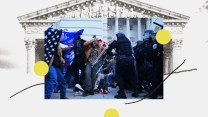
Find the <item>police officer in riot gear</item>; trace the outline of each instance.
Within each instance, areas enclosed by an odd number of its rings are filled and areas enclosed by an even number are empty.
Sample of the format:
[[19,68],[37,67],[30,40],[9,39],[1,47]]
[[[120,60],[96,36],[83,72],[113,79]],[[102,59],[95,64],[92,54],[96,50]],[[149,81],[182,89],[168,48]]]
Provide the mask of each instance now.
[[137,44],[134,48],[134,54],[136,61],[137,70],[138,76],[138,87],[137,85],[138,89],[138,93],[142,93],[142,83],[144,78],[144,74],[142,73],[144,73],[143,69],[144,71],[143,63],[143,59],[144,61],[143,56],[141,53],[139,53],[142,48],[143,50],[142,43],[143,45],[143,41],[139,41],[141,40],[137,41]]
[[[119,90],[117,96],[116,94],[115,98],[120,99],[126,99],[126,95],[124,89],[125,91],[125,80],[127,79],[131,82],[131,86],[133,90],[132,97],[138,97],[137,84],[136,86],[137,80],[135,66],[134,62],[135,60],[133,56],[133,48],[132,48],[130,40],[122,33],[118,33],[117,35],[116,33],[117,40],[115,40],[110,44],[108,49],[107,50],[107,54],[109,55],[113,55],[111,51],[113,50],[111,49],[115,49],[117,54],[116,55],[116,78],[118,81]],[[128,76],[125,75],[128,74]]]
[[144,88],[149,92],[147,93],[151,93],[151,94],[149,98],[154,99],[156,99],[158,95],[163,95],[163,85],[161,86],[156,90],[155,89],[163,80],[163,46],[156,41],[155,36],[155,32],[152,30],[147,30],[144,32],[143,39],[144,41],[142,45],[142,49],[140,49],[139,54],[142,54],[144,61],[143,59],[144,75],[144,79],[143,84]]
[[139,76],[139,84],[138,88],[141,90],[142,85],[143,87],[149,94],[151,91],[152,87],[151,80],[153,75],[153,71],[152,56],[152,45],[153,41],[152,40],[155,35],[154,31],[152,30],[146,30],[143,35],[143,42],[142,42],[138,45],[137,46],[135,50],[135,56],[137,60],[138,72]]
[[[154,36],[153,38],[152,47],[152,54],[153,58],[152,56],[153,70],[153,74],[154,74],[151,81],[152,81],[152,92],[155,88],[156,89],[150,96],[151,99],[156,99],[159,97],[157,96],[162,96],[161,98],[163,98],[163,85],[162,81],[163,83],[163,45],[159,44],[156,40]],[[159,85],[160,85],[158,88],[156,87]],[[159,84],[161,83],[162,83],[161,85]]]

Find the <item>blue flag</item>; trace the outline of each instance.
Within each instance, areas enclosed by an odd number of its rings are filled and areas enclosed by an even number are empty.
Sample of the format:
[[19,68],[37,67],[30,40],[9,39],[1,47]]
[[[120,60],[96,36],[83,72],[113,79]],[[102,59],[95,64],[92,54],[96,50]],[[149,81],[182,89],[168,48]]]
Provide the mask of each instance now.
[[80,34],[81,36],[84,31],[84,29],[82,29],[76,32],[64,32],[63,30],[62,34],[61,39],[60,41],[64,44],[69,46],[70,47],[71,47],[66,53],[64,57],[67,64],[67,66],[72,64],[74,59],[74,50],[73,46],[74,40],[75,42],[78,38]]
[[67,64],[67,65],[71,65],[73,63],[74,57],[74,53],[73,48],[74,47],[70,48],[71,49],[67,51],[64,57]]
[[60,41],[64,44],[70,46],[72,46],[74,41],[77,40],[79,35],[83,35],[82,34],[84,30],[85,29],[81,29],[81,30],[74,32],[64,32],[63,30],[62,34],[61,39]]

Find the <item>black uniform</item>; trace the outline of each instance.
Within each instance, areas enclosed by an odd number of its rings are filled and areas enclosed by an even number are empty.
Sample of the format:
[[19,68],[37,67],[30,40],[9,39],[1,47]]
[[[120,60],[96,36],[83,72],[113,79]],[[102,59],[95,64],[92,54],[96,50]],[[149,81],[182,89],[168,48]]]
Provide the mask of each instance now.
[[[75,84],[78,84],[83,85],[83,81],[85,77],[85,73],[84,73],[86,65],[85,67],[85,60],[86,56],[84,52],[84,44],[86,41],[82,39],[79,39],[80,42],[81,40],[81,48],[83,49],[81,53],[79,54],[78,55],[75,51],[75,56],[72,66],[74,68],[75,76]],[[75,40],[74,45],[74,50],[78,49],[77,48],[75,43],[77,42]],[[81,77],[79,74],[79,70],[81,70]]]
[[118,33],[117,35],[116,33],[117,39],[117,41],[114,41],[110,44],[108,49],[107,50],[107,54],[112,55],[111,51],[112,49],[116,49],[116,54],[117,52],[116,59],[116,79],[118,80],[118,84],[119,88],[118,95],[115,96],[115,98],[126,98],[125,91],[124,93],[125,87],[125,82],[126,78],[131,83],[131,87],[132,87],[134,92],[131,96],[138,97],[138,94],[136,86],[137,80],[135,66],[134,61],[135,63],[135,60],[132,54],[133,54],[133,49],[131,45],[131,43],[127,37],[122,33]]
[[138,92],[141,93],[142,91],[142,83],[144,79],[144,73],[143,75],[144,71],[143,61],[144,62],[143,54],[139,52],[143,49],[142,45],[143,47],[143,41],[138,41],[136,46],[134,48],[134,54],[136,61],[137,68],[138,78]]
[[152,51],[153,58],[152,56],[153,70],[153,74],[154,74],[151,81],[152,83],[152,92],[161,82],[162,84],[157,90],[154,91],[150,97],[150,98],[154,99],[157,98],[158,94],[159,95],[163,96],[163,85],[162,81],[163,83],[163,46],[160,44],[155,40],[154,39],[153,44],[154,46],[155,44],[156,48],[153,48],[153,53]]
[[152,89],[152,84],[153,74],[154,76],[153,71],[153,61],[152,59],[154,58],[153,53],[154,53],[153,48],[153,41],[151,37],[149,38],[140,44],[140,47],[135,50],[135,55],[137,59],[137,63],[139,63],[139,67],[140,69],[139,74],[142,76],[138,78],[141,80],[143,81],[141,81],[140,81],[139,89],[141,89],[141,82],[142,82],[142,85],[147,92],[150,93]]
[[[143,59],[142,63],[144,68],[143,75],[144,73],[143,85],[146,90],[148,93],[152,93],[150,96],[150,98],[157,98],[158,95],[163,95],[163,85],[161,85],[156,91],[155,89],[163,80],[163,46],[158,43],[157,42],[156,40],[152,40],[152,38],[149,38],[149,39],[143,42],[142,46],[143,46],[141,50],[140,49],[139,54],[142,54]],[[154,91],[153,93],[151,92]]]

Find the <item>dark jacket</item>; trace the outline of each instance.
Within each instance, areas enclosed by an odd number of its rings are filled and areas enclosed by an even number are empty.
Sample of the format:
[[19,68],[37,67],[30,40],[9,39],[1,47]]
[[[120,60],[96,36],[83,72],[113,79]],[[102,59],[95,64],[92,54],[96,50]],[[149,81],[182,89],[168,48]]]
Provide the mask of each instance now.
[[111,51],[112,49],[116,49],[117,56],[128,55],[132,55],[133,53],[133,51],[130,40],[122,33],[118,33],[117,35],[116,33],[117,39],[117,41],[114,41],[110,44],[108,49],[107,50],[107,54],[112,55]]

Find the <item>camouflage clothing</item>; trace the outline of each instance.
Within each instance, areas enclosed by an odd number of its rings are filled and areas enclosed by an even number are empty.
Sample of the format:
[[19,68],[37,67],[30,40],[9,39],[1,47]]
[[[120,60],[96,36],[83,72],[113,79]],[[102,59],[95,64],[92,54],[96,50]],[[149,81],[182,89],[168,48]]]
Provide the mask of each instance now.
[[89,61],[92,65],[93,63],[96,59],[98,56],[98,48],[94,48],[91,53],[89,59]]

